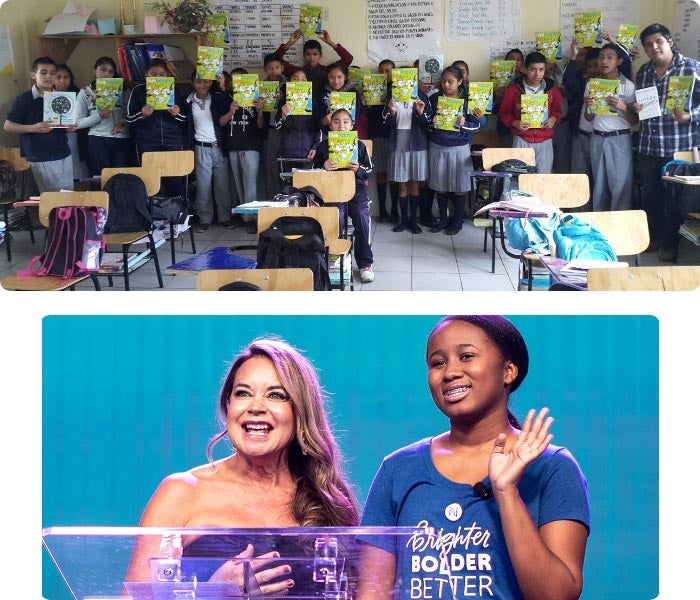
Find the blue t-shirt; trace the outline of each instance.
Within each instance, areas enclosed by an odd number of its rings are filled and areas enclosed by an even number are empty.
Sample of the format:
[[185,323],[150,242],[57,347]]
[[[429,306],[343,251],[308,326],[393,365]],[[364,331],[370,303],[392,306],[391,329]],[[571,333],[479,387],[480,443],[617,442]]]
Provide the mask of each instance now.
[[[388,526],[433,527],[436,535],[416,534],[398,547],[382,548],[397,555],[397,578],[398,598],[412,599],[495,598],[499,600],[522,599],[521,593],[509,557],[496,502],[492,494],[487,500],[479,496],[471,485],[453,482],[439,473],[433,463],[430,452],[431,439],[425,439],[396,451],[385,459],[374,478],[365,506],[361,525],[366,526]],[[558,520],[577,520],[589,528],[589,509],[586,482],[573,456],[564,448],[550,445],[541,456],[527,467],[518,486],[521,497],[536,527]],[[486,477],[482,482],[490,488],[489,481]]]

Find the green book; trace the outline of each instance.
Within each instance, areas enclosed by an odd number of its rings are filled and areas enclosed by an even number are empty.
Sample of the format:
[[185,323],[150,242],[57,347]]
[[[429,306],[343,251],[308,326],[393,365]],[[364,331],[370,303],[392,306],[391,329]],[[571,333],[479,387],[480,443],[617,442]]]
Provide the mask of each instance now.
[[299,22],[299,29],[303,37],[309,37],[318,34],[322,29],[322,25],[321,23],[323,8],[318,6],[308,5],[300,5]]
[[368,75],[365,75],[363,83],[363,97],[364,101],[368,106],[377,105],[382,105],[385,103],[387,90],[387,79],[386,74],[380,73],[372,73]]
[[224,13],[208,14],[206,23],[207,27],[207,43],[211,46],[224,46],[230,44],[230,35],[228,21],[228,14]]
[[606,97],[619,95],[619,79],[610,79],[592,78],[589,83],[588,96],[593,100],[593,104],[589,109],[589,114],[601,115],[608,116],[617,114],[617,110],[607,104]]
[[199,46],[197,50],[197,57],[196,74],[197,78],[205,80],[216,80],[218,76],[223,73],[223,61],[224,47],[219,47]]
[[296,115],[311,115],[312,111],[312,82],[308,81],[290,81],[286,83],[286,101],[291,104],[292,108],[289,114]]
[[521,121],[529,124],[530,128],[541,128],[543,124],[548,118],[548,94],[521,94]]
[[664,107],[664,114],[672,114],[676,108],[685,114],[690,114],[690,104],[694,80],[694,76],[689,75],[687,76],[670,76],[668,85],[667,96]]
[[355,121],[356,107],[356,100],[357,96],[355,92],[350,92],[332,91],[330,95],[330,107],[331,113],[336,110],[343,108],[349,112],[353,122]]
[[353,87],[362,94],[364,89],[364,80],[365,76],[372,74],[368,69],[350,66],[348,70],[348,78],[351,85]]
[[174,106],[175,102],[175,86],[173,77],[146,77],[146,102],[156,110],[163,110]]
[[489,78],[494,84],[494,88],[507,87],[512,81],[514,76],[515,62],[514,60],[492,60],[490,64],[489,74]]
[[350,162],[358,162],[358,135],[357,131],[330,131],[328,134],[329,158],[337,163],[339,169],[347,168]]
[[263,109],[264,112],[271,112],[275,110],[279,91],[279,81],[259,81],[258,85],[260,98],[262,99]]
[[95,82],[96,101],[96,105],[99,110],[114,110],[122,105],[123,83],[123,78],[97,78]]
[[417,68],[398,68],[392,70],[392,96],[396,102],[409,102],[413,101],[417,98],[418,94],[417,78],[418,72]]
[[561,37],[561,30],[549,30],[547,31],[536,32],[535,37],[535,47],[536,51],[540,52],[546,57],[547,61],[553,62],[562,58]]
[[616,40],[617,43],[622,46],[629,52],[636,46],[636,41],[639,28],[637,25],[621,23],[618,29]]
[[493,82],[489,81],[490,82],[469,82],[468,87],[468,103],[467,107],[469,112],[472,113],[474,108],[478,108],[485,114],[491,114],[493,106]]
[[232,81],[233,100],[241,107],[249,107],[253,105],[253,102],[259,99],[258,78],[258,74],[232,74]]
[[442,130],[454,132],[461,130],[458,123],[459,117],[463,114],[464,102],[464,98],[452,98],[444,96],[439,96],[436,109],[436,113],[437,123],[436,128]]
[[594,46],[599,45],[602,41],[602,12],[599,10],[576,12],[574,15],[574,37],[584,46]]

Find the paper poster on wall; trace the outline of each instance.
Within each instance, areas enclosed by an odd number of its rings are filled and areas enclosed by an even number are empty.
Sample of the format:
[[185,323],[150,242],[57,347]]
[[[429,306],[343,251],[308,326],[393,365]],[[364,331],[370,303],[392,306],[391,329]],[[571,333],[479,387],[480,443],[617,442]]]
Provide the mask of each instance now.
[[676,0],[676,9],[675,13],[676,17],[675,26],[673,33],[674,42],[676,47],[683,55],[700,60],[700,7],[697,0]]
[[449,41],[461,41],[476,40],[483,41],[498,40],[521,37],[522,0],[448,0],[445,6],[445,35]]
[[439,21],[440,3],[436,0],[367,0],[367,11],[368,56],[371,61],[379,62],[384,59],[390,59],[399,62],[413,61],[423,54],[440,54],[440,25]]
[[9,26],[0,28],[0,75],[12,75],[14,71],[14,64],[11,38]]

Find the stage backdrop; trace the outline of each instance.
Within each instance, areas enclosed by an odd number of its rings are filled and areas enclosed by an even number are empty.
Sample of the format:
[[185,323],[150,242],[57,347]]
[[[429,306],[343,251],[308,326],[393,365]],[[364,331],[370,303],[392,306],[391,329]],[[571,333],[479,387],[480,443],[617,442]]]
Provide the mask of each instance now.
[[[319,371],[330,400],[328,407],[361,505],[381,459],[396,448],[447,429],[447,421],[433,405],[426,385],[425,338],[440,316],[57,316],[45,318],[43,326],[43,526],[97,525],[128,526],[137,524],[143,508],[162,477],[206,462],[205,449],[208,438],[219,429],[214,417],[219,387],[231,358],[251,339],[266,334],[277,334],[304,351]],[[592,523],[585,564],[584,600],[635,600],[655,598],[658,588],[658,324],[652,316],[513,316],[513,320],[523,334],[531,355],[530,372],[520,389],[511,397],[511,408],[521,419],[530,407],[548,406],[555,418],[553,443],[569,447],[588,479]],[[44,552],[43,596],[52,600],[72,598]],[[220,442],[215,457],[224,456],[227,446]]]

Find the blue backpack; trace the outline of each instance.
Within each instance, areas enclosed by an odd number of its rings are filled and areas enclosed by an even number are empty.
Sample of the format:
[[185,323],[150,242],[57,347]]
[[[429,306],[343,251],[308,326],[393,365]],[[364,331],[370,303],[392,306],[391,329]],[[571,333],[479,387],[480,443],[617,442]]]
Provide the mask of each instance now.
[[618,258],[604,235],[592,225],[581,221],[574,215],[569,214],[564,216],[553,233],[554,242],[556,247],[556,256],[568,261],[573,259],[596,260],[615,262]]

